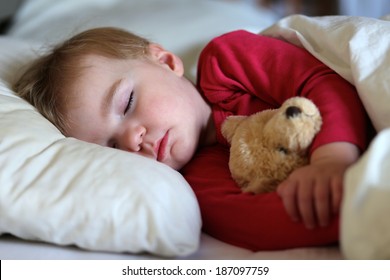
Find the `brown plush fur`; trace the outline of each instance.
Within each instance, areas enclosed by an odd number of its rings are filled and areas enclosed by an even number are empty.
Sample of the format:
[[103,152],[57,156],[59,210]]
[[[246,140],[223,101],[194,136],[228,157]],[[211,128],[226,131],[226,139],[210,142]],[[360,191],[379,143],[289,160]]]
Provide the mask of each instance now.
[[229,166],[233,178],[244,192],[260,193],[273,191],[281,181],[283,181],[295,168],[308,164],[308,149],[314,138],[321,128],[322,120],[319,111],[315,105],[308,99],[300,97],[294,97],[285,101],[279,109],[267,110],[248,116],[232,116],[227,118],[222,126],[222,133],[227,140],[231,144]]

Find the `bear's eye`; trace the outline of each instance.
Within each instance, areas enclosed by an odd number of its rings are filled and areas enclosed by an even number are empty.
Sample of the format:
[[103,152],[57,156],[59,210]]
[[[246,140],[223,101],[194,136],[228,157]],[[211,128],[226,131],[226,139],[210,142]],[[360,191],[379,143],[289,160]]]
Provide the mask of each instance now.
[[287,155],[289,153],[288,149],[285,148],[281,146],[277,148],[278,152],[280,152]]

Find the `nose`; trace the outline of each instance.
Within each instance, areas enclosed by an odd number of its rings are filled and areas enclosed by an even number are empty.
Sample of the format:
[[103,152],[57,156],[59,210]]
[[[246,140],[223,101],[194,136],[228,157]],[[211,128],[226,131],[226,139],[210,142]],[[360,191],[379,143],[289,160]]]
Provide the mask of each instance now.
[[140,126],[130,127],[124,130],[120,136],[119,144],[119,148],[130,152],[138,152],[141,150],[142,144],[146,131],[145,127],[138,125]]
[[301,114],[302,110],[299,107],[295,106],[290,106],[286,109],[285,113],[288,119],[289,118],[293,118]]

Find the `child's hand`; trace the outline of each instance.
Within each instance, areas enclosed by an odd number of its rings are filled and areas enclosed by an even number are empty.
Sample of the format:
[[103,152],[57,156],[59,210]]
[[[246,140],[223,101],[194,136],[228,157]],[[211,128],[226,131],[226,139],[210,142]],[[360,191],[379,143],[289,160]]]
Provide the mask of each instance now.
[[313,228],[318,225],[323,226],[327,226],[330,220],[331,216],[339,211],[342,193],[342,183],[345,166],[338,166],[330,162],[329,164],[325,163],[321,164],[311,164],[295,170],[285,181],[280,184],[277,190],[283,201],[286,210],[294,221],[303,221],[307,228]]
[[357,147],[352,144],[339,142],[325,145],[314,151],[311,157],[311,164],[298,169],[291,173],[289,177],[278,186],[277,192],[281,197],[286,210],[293,221],[302,221],[307,228],[313,228],[317,226],[327,226],[332,216],[339,212],[342,197],[344,173],[351,164],[357,160],[359,153]]

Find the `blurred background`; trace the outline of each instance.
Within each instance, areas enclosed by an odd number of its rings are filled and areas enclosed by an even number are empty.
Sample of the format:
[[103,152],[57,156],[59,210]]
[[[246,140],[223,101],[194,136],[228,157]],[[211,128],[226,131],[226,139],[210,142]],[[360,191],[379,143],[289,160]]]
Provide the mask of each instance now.
[[281,17],[292,14],[304,14],[312,16],[333,15],[344,15],[365,16],[378,18],[386,14],[390,13],[390,0],[230,0],[233,1],[245,1],[254,6],[268,7]]
[[[292,14],[303,14],[311,16],[334,15],[349,15],[373,17],[377,18],[390,13],[390,0],[208,0],[211,1],[237,1],[246,2],[255,9],[260,7],[270,9],[279,17],[283,17]],[[0,0],[0,31],[5,30],[17,8],[22,4],[24,0]],[[131,1],[143,1],[141,0],[128,0]],[[60,0],[52,0],[55,1],[62,1]]]
[[[247,2],[255,7],[258,6],[270,8],[277,14],[282,17],[291,14],[297,13],[315,16],[320,15],[332,15],[336,14],[349,15],[354,15],[376,17],[380,17],[390,12],[390,0],[223,0],[226,1],[240,1]],[[5,18],[11,16],[17,8],[24,0],[0,0],[0,18]],[[143,0],[134,0],[138,2]]]

